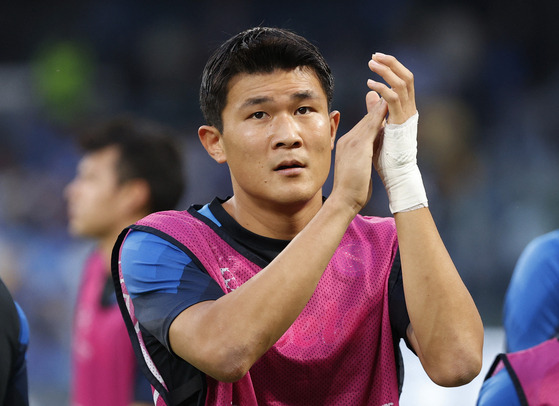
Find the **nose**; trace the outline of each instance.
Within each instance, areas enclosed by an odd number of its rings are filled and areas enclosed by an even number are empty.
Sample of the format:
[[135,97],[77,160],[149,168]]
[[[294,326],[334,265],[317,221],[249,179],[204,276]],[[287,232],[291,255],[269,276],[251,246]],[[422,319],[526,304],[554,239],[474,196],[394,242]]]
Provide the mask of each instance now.
[[76,179],[72,179],[64,188],[63,191],[63,195],[66,200],[69,200],[71,197],[75,192],[75,187]]
[[273,146],[275,149],[280,148],[297,148],[302,146],[302,139],[300,133],[300,128],[293,117],[276,117],[272,125]]

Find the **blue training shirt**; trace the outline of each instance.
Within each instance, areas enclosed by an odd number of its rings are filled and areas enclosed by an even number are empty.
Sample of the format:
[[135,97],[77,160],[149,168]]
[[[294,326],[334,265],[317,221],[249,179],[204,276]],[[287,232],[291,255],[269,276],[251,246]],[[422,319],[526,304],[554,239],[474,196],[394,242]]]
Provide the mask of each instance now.
[[511,378],[506,368],[504,368],[492,377],[484,382],[479,395],[476,406],[520,406],[520,401]]
[[506,352],[513,352],[526,349],[543,342],[556,335],[559,331],[559,267],[559,229],[536,238],[528,244],[518,260],[506,293],[504,308],[504,322],[507,344]]
[[[122,248],[121,261],[132,266],[123,268],[123,275],[129,292],[134,301],[135,315],[141,322],[144,328],[152,334],[171,351],[168,336],[169,327],[174,319],[185,309],[199,302],[210,300],[216,300],[225,294],[216,282],[205,272],[198,268],[186,254],[170,243],[155,235],[140,231],[132,231],[127,237]],[[128,271],[133,268],[133,272]]]

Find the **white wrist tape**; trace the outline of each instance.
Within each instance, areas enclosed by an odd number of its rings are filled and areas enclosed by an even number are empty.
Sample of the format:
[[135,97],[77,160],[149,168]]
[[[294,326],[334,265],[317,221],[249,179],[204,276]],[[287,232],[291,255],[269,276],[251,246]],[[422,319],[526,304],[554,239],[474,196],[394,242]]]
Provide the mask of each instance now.
[[386,124],[384,131],[384,136],[378,158],[375,166],[385,186],[388,196],[390,209],[392,213],[412,210],[428,206],[427,198],[420,171],[417,165],[417,134],[418,112],[402,124]]

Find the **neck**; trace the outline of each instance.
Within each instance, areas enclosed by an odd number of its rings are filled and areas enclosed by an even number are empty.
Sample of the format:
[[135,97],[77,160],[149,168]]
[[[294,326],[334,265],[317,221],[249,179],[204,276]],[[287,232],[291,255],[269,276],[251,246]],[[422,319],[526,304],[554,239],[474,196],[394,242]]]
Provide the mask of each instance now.
[[224,209],[243,227],[256,234],[266,237],[285,240],[291,240],[307,225],[320,209],[322,205],[322,199],[321,190],[315,197],[309,201],[302,203],[295,203],[282,205],[276,204],[265,204],[248,200],[245,201],[235,196],[223,203]]
[[108,272],[110,272],[112,251],[118,237],[123,230],[130,225],[134,224],[135,222],[148,215],[150,213],[143,213],[142,213],[129,217],[115,226],[111,231],[107,230],[107,233],[102,236],[99,236],[97,246],[98,251],[100,252],[105,262]]
[[106,237],[102,239],[98,242],[97,249],[101,254],[102,257],[105,264],[105,268],[107,269],[107,272],[110,272],[111,262],[111,256],[113,247],[115,242],[118,235],[114,235],[116,236]]

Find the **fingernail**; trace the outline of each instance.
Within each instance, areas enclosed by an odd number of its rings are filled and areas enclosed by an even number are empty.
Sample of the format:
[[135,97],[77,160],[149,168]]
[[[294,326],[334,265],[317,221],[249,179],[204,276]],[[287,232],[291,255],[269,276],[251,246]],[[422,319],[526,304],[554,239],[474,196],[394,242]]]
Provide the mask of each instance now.
[[376,52],[372,55],[375,56],[375,55],[378,56],[384,56],[386,55],[380,52]]

